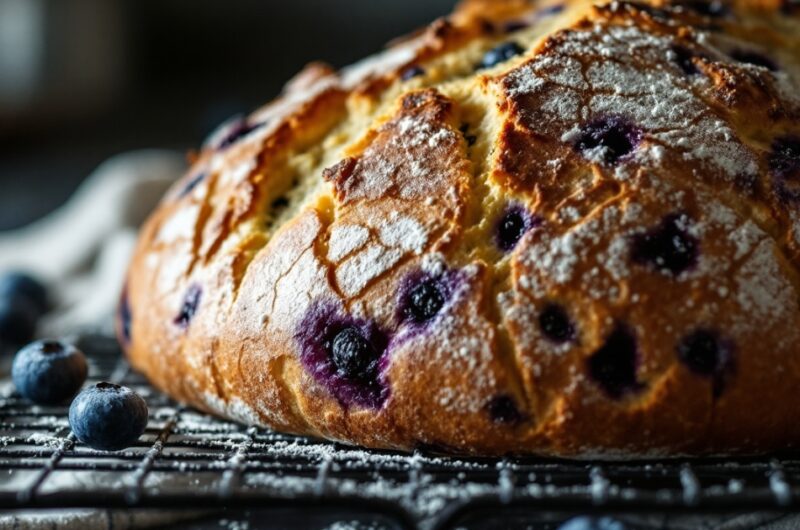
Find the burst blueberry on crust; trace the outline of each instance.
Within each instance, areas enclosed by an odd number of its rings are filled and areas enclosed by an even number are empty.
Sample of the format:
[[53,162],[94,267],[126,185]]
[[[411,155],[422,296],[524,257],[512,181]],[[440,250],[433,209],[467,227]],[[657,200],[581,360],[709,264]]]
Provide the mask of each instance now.
[[370,60],[339,71],[314,63],[290,82],[277,100],[220,128],[197,155],[193,166],[143,227],[119,311],[118,329],[133,365],[173,397],[203,409],[250,424],[377,448],[439,447],[455,453],[627,457],[756,453],[800,445],[800,411],[780,405],[793,398],[800,376],[800,127],[800,17],[779,0],[596,2],[583,1],[467,0],[452,14]]

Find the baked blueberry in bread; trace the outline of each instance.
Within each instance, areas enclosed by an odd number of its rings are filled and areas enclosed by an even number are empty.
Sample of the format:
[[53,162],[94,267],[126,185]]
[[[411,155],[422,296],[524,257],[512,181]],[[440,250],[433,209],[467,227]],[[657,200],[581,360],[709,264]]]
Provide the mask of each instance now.
[[339,72],[317,63],[304,69],[274,102],[221,128],[194,157],[192,168],[163,201],[143,229],[120,307],[119,332],[132,364],[173,397],[213,413],[272,428],[378,448],[436,447],[447,452],[478,454],[532,453],[573,457],[627,457],[751,453],[791,448],[800,443],[800,276],[800,9],[793,1],[629,2],[470,0],[426,30],[392,45],[385,53]]

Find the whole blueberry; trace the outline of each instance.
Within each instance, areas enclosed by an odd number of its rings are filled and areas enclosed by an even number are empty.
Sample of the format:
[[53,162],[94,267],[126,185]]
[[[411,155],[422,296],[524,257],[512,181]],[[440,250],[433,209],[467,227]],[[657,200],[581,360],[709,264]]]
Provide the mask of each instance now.
[[420,283],[410,290],[408,294],[407,306],[405,312],[407,317],[414,322],[421,323],[429,320],[435,317],[444,306],[445,300],[440,288],[435,280],[431,279]]
[[579,516],[569,520],[560,526],[558,530],[626,530],[626,526],[622,523],[610,517],[597,517]]
[[514,41],[504,43],[486,52],[478,66],[479,69],[485,69],[493,67],[510,59],[524,52],[524,49]]
[[38,280],[29,274],[22,272],[9,272],[0,276],[0,298],[5,299],[25,299],[41,314],[45,313],[49,307],[48,293],[46,287]]
[[74,396],[86,380],[88,370],[84,354],[74,346],[56,340],[41,340],[33,343],[20,350],[15,356],[12,367],[12,378],[18,392],[29,400],[42,405],[53,405],[61,403]]
[[364,380],[370,378],[373,372],[378,356],[366,338],[354,327],[346,327],[337,333],[333,339],[331,347],[332,360],[338,371],[343,376],[355,380]]
[[146,428],[148,417],[148,409],[144,399],[127,387],[105,382],[101,382],[85,389],[73,401],[69,411],[69,423],[78,440],[97,450],[116,451],[129,447],[137,441]]
[[34,307],[30,301],[24,298],[17,297],[15,298],[0,298],[0,347],[6,347],[10,346],[17,347],[31,341],[34,336],[39,316],[38,310]]

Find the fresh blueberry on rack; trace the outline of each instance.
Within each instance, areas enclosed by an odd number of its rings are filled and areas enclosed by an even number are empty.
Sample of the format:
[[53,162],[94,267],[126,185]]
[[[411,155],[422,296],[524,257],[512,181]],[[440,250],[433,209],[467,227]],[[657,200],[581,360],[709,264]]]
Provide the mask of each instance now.
[[668,216],[656,227],[644,233],[634,236],[632,248],[632,259],[635,263],[651,266],[658,270],[664,271],[676,276],[693,266],[697,260],[699,242],[687,232],[688,217],[681,214],[673,214]]
[[405,316],[410,320],[416,323],[421,323],[430,320],[436,316],[445,304],[445,298],[437,281],[433,279],[427,279],[416,285],[408,292],[405,307]]
[[608,396],[617,399],[641,387],[636,378],[637,348],[635,336],[626,326],[618,324],[600,348],[588,359],[588,368],[590,377],[599,385]]
[[331,357],[340,375],[352,380],[361,381],[370,379],[376,371],[379,355],[372,347],[367,339],[354,327],[346,327],[335,334],[330,346]]
[[513,424],[519,422],[522,417],[513,398],[507,395],[502,395],[494,398],[490,401],[488,407],[489,415],[493,422],[505,424]]
[[76,397],[69,409],[69,424],[79,441],[97,450],[116,451],[129,447],[137,441],[146,428],[148,416],[148,409],[144,400],[129,388],[106,382],[101,382],[87,388]]
[[621,522],[609,517],[598,517],[581,516],[570,519],[561,525],[557,530],[627,530],[627,527]]
[[562,343],[567,342],[573,339],[575,334],[575,329],[567,313],[563,307],[557,304],[551,303],[544,307],[539,316],[539,325],[542,332],[548,339],[556,343]]
[[12,379],[18,392],[24,397],[38,404],[45,405],[55,405],[63,402],[74,396],[86,380],[88,369],[84,354],[74,346],[55,340],[42,340],[28,345],[17,353],[12,364]]
[[25,299],[41,314],[46,313],[49,308],[49,297],[47,288],[39,280],[28,274],[23,272],[10,272],[0,276],[0,299]]
[[187,329],[198,309],[201,300],[202,292],[202,288],[197,284],[190,286],[185,295],[179,312],[173,323],[182,329]]
[[752,50],[738,49],[730,52],[730,56],[737,61],[743,63],[765,68],[770,71],[774,72],[780,70],[776,62],[763,54]]
[[520,45],[515,42],[511,41],[502,44],[486,52],[478,66],[478,69],[488,69],[507,61],[512,58],[524,52],[524,50]]
[[528,231],[536,226],[537,220],[531,216],[531,214],[522,207],[517,205],[513,205],[508,207],[500,219],[495,230],[495,241],[498,248],[504,252],[508,252],[514,249],[519,241]]
[[611,116],[598,119],[585,125],[575,146],[577,150],[581,152],[590,159],[600,161],[609,165],[615,165],[633,152],[641,142],[643,134],[641,130],[633,125],[623,118],[616,116]]

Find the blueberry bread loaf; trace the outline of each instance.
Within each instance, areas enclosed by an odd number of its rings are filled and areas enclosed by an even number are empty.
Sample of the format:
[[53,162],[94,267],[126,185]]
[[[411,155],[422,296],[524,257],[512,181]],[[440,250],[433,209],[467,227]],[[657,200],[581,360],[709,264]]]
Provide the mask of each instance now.
[[191,170],[170,192],[143,228],[119,308],[119,334],[134,367],[175,398],[207,411],[255,425],[377,448],[429,448],[465,454],[531,453],[572,457],[624,457],[752,453],[790,448],[800,443],[800,275],[800,5],[788,0],[601,2],[582,1],[467,0],[450,16],[361,63],[338,72],[313,63],[288,84],[277,101],[221,127],[194,156]]

